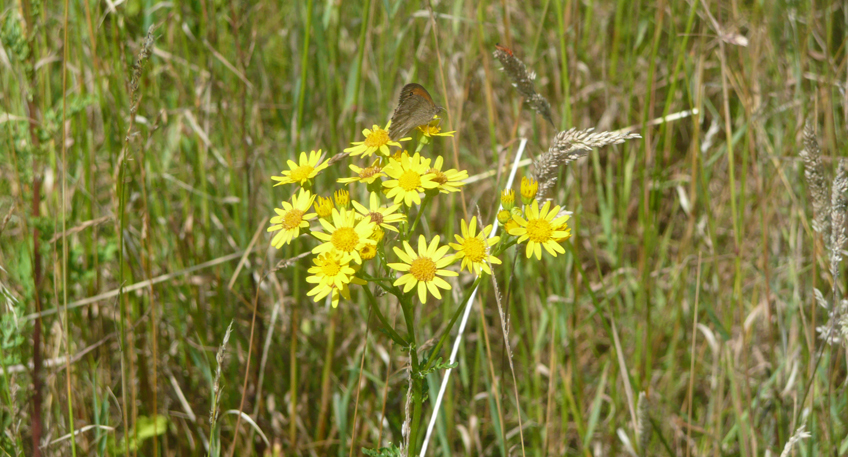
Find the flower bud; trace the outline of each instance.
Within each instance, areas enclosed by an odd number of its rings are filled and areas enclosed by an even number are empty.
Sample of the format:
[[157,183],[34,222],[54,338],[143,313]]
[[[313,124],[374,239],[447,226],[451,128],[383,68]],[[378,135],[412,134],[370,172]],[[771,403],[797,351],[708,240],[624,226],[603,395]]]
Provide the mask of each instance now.
[[334,207],[332,198],[318,196],[314,203],[314,208],[318,216],[323,219],[328,219],[331,215]]
[[342,189],[335,192],[334,197],[336,205],[340,208],[349,209],[350,207],[350,196],[348,191]]
[[510,211],[515,205],[515,194],[514,190],[510,189],[506,189],[501,192],[501,204],[505,210]]
[[512,216],[511,212],[505,209],[500,211],[499,210],[497,217],[498,221],[502,224],[506,224],[508,221],[512,220]]
[[378,225],[375,225],[374,229],[371,236],[369,238],[378,242],[378,243],[383,239],[385,235],[385,231]]
[[520,189],[521,190],[522,202],[526,205],[531,204],[535,198],[538,191],[538,182],[532,179],[528,179],[526,176],[522,178]]
[[359,251],[360,257],[364,260],[369,260],[375,258],[377,253],[376,246],[371,244],[365,244]]

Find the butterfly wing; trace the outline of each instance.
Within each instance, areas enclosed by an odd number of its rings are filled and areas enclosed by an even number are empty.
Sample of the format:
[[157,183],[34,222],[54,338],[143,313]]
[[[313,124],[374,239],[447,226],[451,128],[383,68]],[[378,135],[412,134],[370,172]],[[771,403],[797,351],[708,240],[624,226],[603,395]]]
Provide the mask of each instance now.
[[410,83],[403,87],[395,110],[392,117],[388,133],[391,140],[395,141],[405,136],[410,131],[416,127],[428,123],[438,113],[441,108],[436,106],[427,90],[421,85],[414,83]]

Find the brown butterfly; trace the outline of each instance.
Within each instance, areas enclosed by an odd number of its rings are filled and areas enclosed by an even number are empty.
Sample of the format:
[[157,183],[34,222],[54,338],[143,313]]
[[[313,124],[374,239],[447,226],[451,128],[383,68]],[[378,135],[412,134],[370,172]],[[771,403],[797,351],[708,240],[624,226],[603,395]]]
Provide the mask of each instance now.
[[423,86],[415,83],[411,83],[403,87],[399,98],[398,105],[394,111],[388,133],[391,140],[395,141],[403,137],[413,129],[421,125],[428,124],[438,112],[444,109],[443,107],[436,105],[429,93]]

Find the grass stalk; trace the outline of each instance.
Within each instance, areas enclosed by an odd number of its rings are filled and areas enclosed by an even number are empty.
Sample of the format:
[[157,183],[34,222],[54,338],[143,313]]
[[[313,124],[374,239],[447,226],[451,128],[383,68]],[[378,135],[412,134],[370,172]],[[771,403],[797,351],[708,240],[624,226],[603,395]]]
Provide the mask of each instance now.
[[[72,387],[72,374],[70,365],[71,353],[69,330],[69,324],[67,288],[68,251],[67,246],[66,182],[69,169],[67,155],[66,129],[62,127],[61,195],[62,243],[61,275],[62,289],[62,303],[64,310],[64,327],[63,331],[66,354],[65,360],[66,370],[66,388],[68,415],[68,429],[70,433],[70,439],[72,455],[76,457],[76,444]],[[62,125],[64,126],[67,120],[67,69],[70,47],[68,39],[69,7],[69,0],[64,0],[63,30],[64,40],[62,66]]]
[[304,123],[303,116],[303,112],[307,81],[307,70],[309,66],[309,50],[313,13],[313,0],[307,0],[307,8],[303,44],[301,60],[301,69],[299,85],[299,92],[297,102],[297,114],[294,135],[298,143],[301,136],[302,127]]

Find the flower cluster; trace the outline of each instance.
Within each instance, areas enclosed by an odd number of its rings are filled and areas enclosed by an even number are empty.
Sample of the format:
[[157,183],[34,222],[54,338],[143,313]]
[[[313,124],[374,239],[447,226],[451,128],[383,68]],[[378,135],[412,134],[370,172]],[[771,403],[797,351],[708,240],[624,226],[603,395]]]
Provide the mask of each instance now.
[[[334,308],[342,298],[350,299],[350,285],[372,282],[402,300],[408,300],[413,292],[423,304],[429,296],[442,299],[442,290],[451,290],[451,285],[445,278],[453,277],[466,270],[478,276],[493,273],[491,266],[501,264],[497,255],[510,246],[527,241],[527,257],[534,253],[541,259],[541,247],[553,255],[565,252],[559,243],[571,236],[566,222],[569,216],[560,214],[560,207],[546,203],[540,208],[535,198],[539,183],[524,178],[520,192],[523,209],[516,207],[514,190],[503,191],[501,200],[504,210],[497,216],[506,226],[506,237],[492,236],[493,225],[485,226],[474,217],[460,222],[461,233],[454,235],[456,242],[442,243],[443,236],[435,235],[430,239],[415,232],[426,206],[438,195],[459,192],[468,176],[467,171],[448,168],[442,156],[426,157],[421,151],[437,137],[453,136],[453,132],[442,132],[437,115],[432,121],[417,128],[419,142],[411,154],[403,145],[410,137],[392,141],[388,134],[389,125],[363,130],[364,140],[355,142],[343,152],[363,162],[349,164],[350,175],[336,180],[338,187],[319,197],[314,192],[315,179],[331,164],[319,151],[301,152],[298,162],[288,160],[289,169],[272,178],[279,185],[292,185],[294,190],[291,200],[282,202],[267,231],[275,233],[271,242],[278,250],[303,234],[311,236],[316,242],[310,252],[315,255],[306,281],[314,286],[308,293],[316,302],[329,296]],[[363,268],[368,262],[376,262],[373,267]]]
[[542,248],[554,257],[565,252],[561,243],[571,237],[571,230],[567,223],[572,213],[556,205],[552,205],[551,201],[545,201],[540,208],[536,197],[539,186],[537,181],[524,177],[521,182],[520,191],[523,208],[518,208],[515,203],[515,193],[511,188],[501,192],[501,204],[503,208],[498,215],[499,221],[505,224],[505,229],[509,235],[516,237],[518,243],[526,242],[526,254],[527,258],[534,256],[541,261]]
[[[411,131],[418,139],[413,149],[410,144],[412,138],[398,138],[402,133],[389,134],[391,122],[384,127],[376,125],[362,131],[364,138],[329,159],[320,150],[300,153],[298,160],[287,160],[288,168],[272,178],[278,185],[288,185],[292,196],[278,207],[267,231],[274,232],[270,243],[278,249],[293,244],[295,250],[308,249],[312,257],[306,281],[311,287],[307,293],[314,301],[327,300],[335,308],[343,298],[350,301],[352,286],[361,285],[381,329],[408,354],[410,375],[407,405],[414,399],[416,406],[405,416],[411,442],[415,443],[424,394],[426,374],[453,365],[444,363],[437,353],[466,304],[460,300],[435,348],[419,360],[414,303],[449,296],[456,277],[466,271],[475,277],[470,291],[479,286],[486,275],[494,276],[495,266],[503,264],[500,255],[512,247],[524,245],[526,256],[542,259],[542,249],[555,257],[566,252],[561,244],[570,237],[569,213],[549,201],[539,202],[540,183],[524,177],[519,188],[502,190],[497,220],[504,227],[499,237],[494,224],[488,226],[476,216],[459,221],[459,232],[450,237],[439,232],[424,215],[430,205],[446,194],[460,193],[469,177],[467,171],[449,167],[442,156],[426,153],[426,147],[442,137],[452,137],[455,132],[442,130],[440,118],[436,116]],[[372,290],[396,297],[406,329],[389,324]],[[401,99],[393,117],[407,131],[411,122],[406,97]],[[329,186],[327,167],[347,157],[353,162],[343,168],[342,176]],[[429,94],[420,85],[412,85],[412,96],[429,99]],[[307,242],[297,239],[302,235],[311,239]]]

